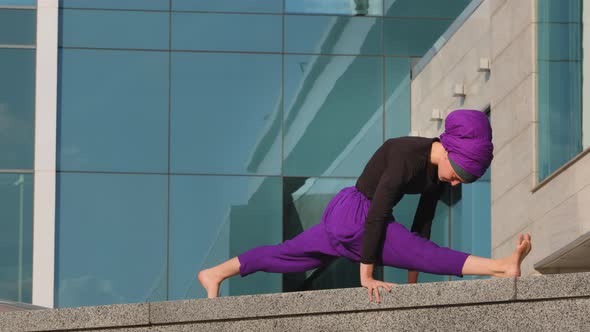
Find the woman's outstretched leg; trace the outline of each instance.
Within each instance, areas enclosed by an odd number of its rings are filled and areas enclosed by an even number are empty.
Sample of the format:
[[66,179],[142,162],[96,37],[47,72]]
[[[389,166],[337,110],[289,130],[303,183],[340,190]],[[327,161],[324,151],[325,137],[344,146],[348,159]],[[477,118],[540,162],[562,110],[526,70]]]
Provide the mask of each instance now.
[[521,274],[520,265],[524,259],[532,249],[531,238],[529,234],[521,234],[517,241],[517,245],[512,254],[500,259],[491,259],[474,256],[472,255],[468,257],[463,267],[462,272],[465,275],[479,275],[505,277],[519,277]]
[[388,223],[382,256],[384,265],[442,275],[454,275],[458,276],[467,275],[502,276],[520,276],[520,265],[522,261],[531,250],[531,239],[529,234],[520,236],[515,250],[512,255],[499,259],[490,259],[474,256],[463,252],[440,246],[409,231],[402,225],[396,222]]
[[257,247],[247,251],[242,254],[212,268],[199,272],[198,279],[206,290],[209,298],[217,297],[221,283],[229,277],[239,274],[243,277],[252,273],[259,271],[278,273],[303,272],[325,265],[339,255],[331,245],[323,224],[317,224],[292,239],[276,245]]

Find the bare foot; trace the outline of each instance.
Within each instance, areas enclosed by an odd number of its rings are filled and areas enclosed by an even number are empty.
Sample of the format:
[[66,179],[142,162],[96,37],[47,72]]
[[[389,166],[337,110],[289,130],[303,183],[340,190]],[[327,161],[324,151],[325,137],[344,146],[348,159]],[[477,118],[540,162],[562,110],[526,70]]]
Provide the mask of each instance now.
[[522,262],[532,249],[531,238],[530,234],[520,234],[517,242],[517,246],[512,255],[507,257],[503,259],[506,265],[503,276],[508,277],[520,277],[521,273],[520,267]]
[[214,273],[209,269],[199,271],[198,278],[201,284],[205,289],[207,293],[208,298],[214,298],[218,297],[219,288],[222,280],[215,277]]

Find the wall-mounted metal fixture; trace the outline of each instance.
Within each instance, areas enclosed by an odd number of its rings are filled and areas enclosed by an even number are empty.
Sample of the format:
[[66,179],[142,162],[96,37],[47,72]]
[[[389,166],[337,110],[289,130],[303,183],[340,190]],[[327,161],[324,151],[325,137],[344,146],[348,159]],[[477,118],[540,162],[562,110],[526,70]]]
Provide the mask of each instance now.
[[432,109],[431,117],[431,121],[442,121],[443,119],[443,115],[441,110],[437,108],[433,108],[435,109]]
[[478,72],[489,72],[491,71],[490,64],[490,60],[487,58],[480,58]]
[[466,94],[465,93],[464,84],[460,83],[459,84],[455,84],[453,88],[453,96],[456,97],[465,97]]

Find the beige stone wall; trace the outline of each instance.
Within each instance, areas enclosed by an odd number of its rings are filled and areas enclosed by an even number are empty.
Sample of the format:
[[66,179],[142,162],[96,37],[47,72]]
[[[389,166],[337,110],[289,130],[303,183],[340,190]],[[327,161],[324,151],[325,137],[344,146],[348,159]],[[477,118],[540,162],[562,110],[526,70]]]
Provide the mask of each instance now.
[[[536,0],[485,0],[416,77],[412,83],[412,130],[426,136],[436,136],[442,131],[444,123],[430,120],[433,108],[443,110],[444,116],[454,109],[463,108],[484,109],[490,106],[492,126],[494,131],[495,156],[492,165],[492,256],[499,257],[509,254],[513,249],[518,233],[529,232],[533,237],[534,250],[523,265],[523,275],[532,274],[534,264],[590,230],[590,154],[586,155],[542,186],[538,187],[536,160],[537,101],[536,88],[538,76],[536,61]],[[488,58],[491,62],[491,73],[478,72],[480,58]],[[464,84],[466,95],[463,99],[453,96],[454,84]]]

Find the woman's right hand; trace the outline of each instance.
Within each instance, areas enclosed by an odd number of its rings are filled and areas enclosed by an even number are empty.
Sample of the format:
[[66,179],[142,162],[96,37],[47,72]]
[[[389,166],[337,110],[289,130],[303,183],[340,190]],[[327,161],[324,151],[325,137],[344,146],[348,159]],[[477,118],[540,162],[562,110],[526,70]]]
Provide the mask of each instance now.
[[369,293],[369,301],[371,302],[373,298],[373,292],[375,292],[375,297],[376,303],[380,303],[379,286],[385,289],[389,292],[391,292],[391,287],[397,284],[384,282],[373,278],[374,264],[365,264],[361,262],[360,265],[360,280],[362,286],[368,289]]
[[373,291],[375,294],[375,302],[380,304],[380,300],[379,287],[384,288],[386,291],[391,292],[391,287],[397,285],[394,283],[389,283],[378,280],[371,278],[363,278],[365,279],[361,279],[361,285],[366,288],[368,289],[369,295],[369,301],[371,302],[373,299]]

